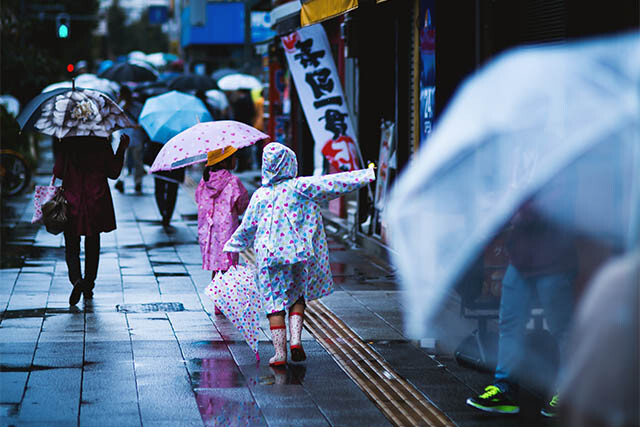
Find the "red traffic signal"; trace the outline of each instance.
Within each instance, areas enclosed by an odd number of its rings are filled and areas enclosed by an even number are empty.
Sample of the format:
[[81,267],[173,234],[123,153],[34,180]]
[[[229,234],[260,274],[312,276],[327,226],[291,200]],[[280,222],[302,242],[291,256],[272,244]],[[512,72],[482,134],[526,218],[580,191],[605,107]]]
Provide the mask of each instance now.
[[74,65],[71,63],[69,63],[66,68],[69,73],[73,72],[74,70]]

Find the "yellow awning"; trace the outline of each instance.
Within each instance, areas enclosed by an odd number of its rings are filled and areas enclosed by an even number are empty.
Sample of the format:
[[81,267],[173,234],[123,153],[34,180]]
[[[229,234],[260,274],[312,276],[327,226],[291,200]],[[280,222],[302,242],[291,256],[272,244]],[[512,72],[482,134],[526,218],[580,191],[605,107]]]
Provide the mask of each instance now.
[[305,26],[338,16],[346,12],[354,9],[358,7],[358,0],[301,0],[301,26]]

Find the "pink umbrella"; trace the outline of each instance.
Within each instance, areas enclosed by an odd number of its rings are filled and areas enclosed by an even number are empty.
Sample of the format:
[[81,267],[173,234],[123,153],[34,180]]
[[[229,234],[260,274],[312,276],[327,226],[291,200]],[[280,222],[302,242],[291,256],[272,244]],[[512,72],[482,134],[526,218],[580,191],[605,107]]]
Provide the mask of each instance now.
[[217,274],[204,291],[212,299],[214,303],[242,334],[244,338],[256,355],[256,360],[260,359],[258,353],[259,319],[259,315],[262,311],[261,295],[258,291],[255,278],[255,270],[247,266],[231,266],[226,272]]
[[160,151],[151,167],[151,172],[176,169],[207,160],[207,152],[230,146],[238,149],[249,146],[261,140],[270,138],[268,135],[246,124],[237,121],[228,120],[224,121],[201,122],[176,135],[167,142]]

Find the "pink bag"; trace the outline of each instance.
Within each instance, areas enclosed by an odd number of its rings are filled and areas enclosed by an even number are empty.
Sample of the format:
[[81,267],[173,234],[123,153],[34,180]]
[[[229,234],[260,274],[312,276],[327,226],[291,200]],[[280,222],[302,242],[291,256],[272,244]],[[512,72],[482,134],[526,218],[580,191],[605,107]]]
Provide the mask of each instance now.
[[42,224],[43,216],[42,210],[42,206],[47,202],[53,199],[53,198],[61,187],[54,185],[55,180],[55,176],[53,176],[50,185],[46,186],[36,186],[34,196],[34,206],[35,210],[31,222],[36,223]]

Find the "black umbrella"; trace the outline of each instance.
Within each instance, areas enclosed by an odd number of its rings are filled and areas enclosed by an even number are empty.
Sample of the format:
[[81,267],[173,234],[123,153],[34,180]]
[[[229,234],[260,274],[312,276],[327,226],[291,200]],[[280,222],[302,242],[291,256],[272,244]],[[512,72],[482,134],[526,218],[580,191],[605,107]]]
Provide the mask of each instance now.
[[171,80],[168,85],[169,89],[181,91],[200,90],[204,91],[212,89],[217,89],[218,87],[214,79],[204,75],[194,74],[188,73],[190,74],[183,74],[176,77]]
[[239,71],[235,69],[227,68],[221,68],[212,73],[212,77],[216,82],[223,77],[230,74],[234,74],[239,73]]
[[156,81],[158,76],[157,73],[150,68],[129,62],[124,62],[115,65],[102,72],[99,76],[105,78],[118,82],[135,82]]
[[57,95],[72,90],[69,88],[59,88],[53,90],[41,93],[31,100],[22,110],[16,120],[17,120],[21,130],[33,127],[35,121],[39,118],[42,107],[45,102]]

